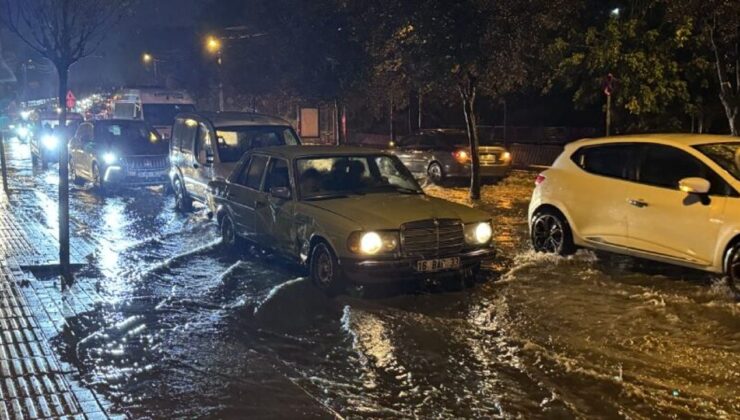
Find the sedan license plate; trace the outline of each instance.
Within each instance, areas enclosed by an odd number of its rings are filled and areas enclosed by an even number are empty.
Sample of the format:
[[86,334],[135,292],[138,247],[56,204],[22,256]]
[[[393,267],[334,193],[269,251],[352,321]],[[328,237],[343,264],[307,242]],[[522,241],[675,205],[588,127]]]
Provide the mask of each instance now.
[[497,159],[496,160],[496,155],[490,154],[485,154],[481,156],[481,160],[485,161],[488,163],[495,163]]
[[423,260],[417,261],[417,266],[416,268],[418,272],[434,272],[453,269],[458,269],[460,266],[460,257],[451,257],[449,258],[436,259],[428,260]]

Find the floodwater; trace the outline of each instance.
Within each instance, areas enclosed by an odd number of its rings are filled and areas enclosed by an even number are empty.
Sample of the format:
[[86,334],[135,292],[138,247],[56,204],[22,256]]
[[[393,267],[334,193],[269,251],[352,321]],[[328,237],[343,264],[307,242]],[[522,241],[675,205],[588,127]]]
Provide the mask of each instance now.
[[[740,418],[740,305],[719,277],[630,258],[581,251],[570,258],[533,254],[527,243],[526,209],[536,173],[520,171],[498,184],[485,186],[480,207],[493,214],[499,256],[487,266],[479,284],[465,291],[424,287],[371,299],[325,297],[303,277],[301,271],[254,248],[237,255],[222,250],[215,227],[200,210],[184,216],[173,211],[173,198],[153,188],[101,199],[88,189],[75,187],[71,195],[73,231],[91,240],[96,250],[90,265],[77,274],[77,282],[94,284],[100,298],[93,310],[72,318],[54,344],[62,359],[78,367],[81,381],[112,402],[111,412],[136,417],[231,417],[460,418],[687,417]],[[48,170],[32,169],[25,146],[13,142],[10,161],[22,208],[52,225],[57,181],[53,167]],[[427,187],[430,194],[465,203],[466,188]]]

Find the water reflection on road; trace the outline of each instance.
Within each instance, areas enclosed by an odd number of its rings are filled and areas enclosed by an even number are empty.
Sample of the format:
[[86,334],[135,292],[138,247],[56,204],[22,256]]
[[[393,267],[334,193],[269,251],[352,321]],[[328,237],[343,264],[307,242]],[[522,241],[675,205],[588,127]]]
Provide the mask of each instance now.
[[[173,212],[172,200],[156,188],[103,199],[82,187],[72,190],[73,231],[91,238],[96,249],[91,266],[79,273],[77,282],[93,284],[101,298],[90,312],[68,319],[68,326],[55,342],[64,359],[80,367],[83,381],[113,401],[113,411],[134,416],[327,417],[335,412],[348,417],[593,417],[740,416],[740,308],[720,281],[708,275],[652,263],[582,251],[568,258],[532,254],[526,242],[526,210],[534,174],[516,171],[509,179],[485,187],[480,207],[492,213],[501,255],[487,267],[487,281],[469,290],[440,293],[423,290],[369,301],[348,297],[328,299],[311,286],[295,268],[253,249],[237,256],[223,251],[214,227],[200,211],[185,216]],[[10,148],[25,207],[53,225],[56,190],[54,171],[33,170],[20,145]],[[428,193],[466,203],[466,189],[427,187]]]

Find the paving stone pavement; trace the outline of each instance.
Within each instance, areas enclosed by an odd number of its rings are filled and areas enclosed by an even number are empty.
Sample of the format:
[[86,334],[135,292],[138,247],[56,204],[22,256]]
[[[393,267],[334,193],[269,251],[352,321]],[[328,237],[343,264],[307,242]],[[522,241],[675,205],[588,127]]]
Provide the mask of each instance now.
[[[74,366],[59,361],[48,341],[58,335],[64,326],[66,314],[74,314],[90,308],[92,301],[87,293],[72,290],[63,301],[53,300],[45,290],[59,286],[39,281],[22,269],[55,264],[57,249],[47,229],[37,222],[16,214],[8,204],[0,202],[0,419],[71,418],[87,419],[108,418],[104,408],[110,404],[101,400],[92,392],[76,384],[72,377],[76,372]],[[80,258],[85,246],[76,247],[76,258]]]

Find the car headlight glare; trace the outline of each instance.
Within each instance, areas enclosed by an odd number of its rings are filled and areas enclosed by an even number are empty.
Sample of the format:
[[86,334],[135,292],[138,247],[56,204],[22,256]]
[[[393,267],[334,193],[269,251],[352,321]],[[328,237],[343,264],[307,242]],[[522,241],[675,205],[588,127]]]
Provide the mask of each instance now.
[[485,245],[491,240],[492,236],[492,227],[490,222],[481,222],[479,223],[473,223],[465,225],[465,239],[468,244],[473,245]]
[[110,152],[103,154],[103,160],[105,164],[109,165],[115,163],[117,160],[117,158],[115,154]]
[[56,136],[50,135],[45,135],[42,139],[42,143],[45,148],[51,150],[55,149],[58,145],[58,139]]
[[350,237],[348,241],[348,247],[353,253],[365,255],[375,255],[381,253],[386,253],[395,251],[398,247],[398,233],[388,231],[374,232],[354,232]]

